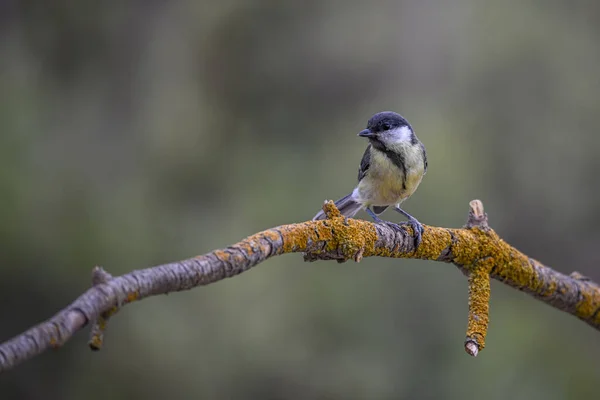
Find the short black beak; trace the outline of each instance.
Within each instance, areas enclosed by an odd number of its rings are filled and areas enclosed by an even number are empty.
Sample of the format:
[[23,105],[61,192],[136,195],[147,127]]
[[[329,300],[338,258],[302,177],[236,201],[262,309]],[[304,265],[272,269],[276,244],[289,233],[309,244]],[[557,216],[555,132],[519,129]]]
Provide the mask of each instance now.
[[372,137],[376,135],[371,131],[368,129],[364,129],[358,133],[358,136],[367,138],[371,138]]

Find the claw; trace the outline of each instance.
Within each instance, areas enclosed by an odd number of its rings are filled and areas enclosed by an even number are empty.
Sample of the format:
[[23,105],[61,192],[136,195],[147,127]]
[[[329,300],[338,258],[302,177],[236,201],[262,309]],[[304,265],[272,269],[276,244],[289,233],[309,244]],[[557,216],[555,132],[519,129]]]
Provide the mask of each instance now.
[[407,221],[401,225],[396,223],[388,221],[382,221],[378,222],[384,224],[392,229],[397,232],[405,231],[405,229],[402,225],[406,225],[410,226],[413,230],[414,234],[414,245],[416,250],[420,244],[422,240],[422,235],[424,231],[422,224],[415,219]]
[[[414,234],[414,244],[415,250],[418,248],[422,240],[422,236],[424,229],[421,223],[416,219],[398,207],[395,207],[396,210],[407,217],[408,221],[402,225],[408,225],[412,227]],[[394,231],[398,232],[405,229],[401,225],[388,221],[383,220],[376,215],[368,206],[366,210],[376,223],[384,224],[388,226],[394,230]]]
[[417,249],[421,242],[424,229],[421,223],[415,218],[403,210],[402,210],[398,204],[394,209],[403,215],[408,218],[407,224],[411,226],[414,232],[415,246],[415,250]]
[[415,249],[416,250],[420,244],[422,240],[422,235],[424,231],[424,229],[421,223],[417,220],[413,218],[408,220],[408,225],[410,225],[414,231]]
[[392,229],[397,232],[401,232],[403,229],[404,228],[400,225],[396,223],[388,221],[383,221],[383,220],[380,222],[388,226]]

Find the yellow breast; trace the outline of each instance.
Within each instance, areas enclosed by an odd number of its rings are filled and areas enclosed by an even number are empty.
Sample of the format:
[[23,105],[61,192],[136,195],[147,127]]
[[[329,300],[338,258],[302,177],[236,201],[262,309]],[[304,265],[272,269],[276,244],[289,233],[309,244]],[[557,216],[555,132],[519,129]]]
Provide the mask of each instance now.
[[357,188],[358,194],[363,202],[368,205],[391,205],[398,204],[405,200],[412,195],[420,183],[423,176],[424,170],[422,158],[419,153],[416,153],[421,150],[415,146],[408,146],[405,148],[401,149],[404,156],[406,174],[404,177],[404,171],[394,164],[386,154],[376,149],[371,149],[370,161],[370,165],[365,176],[359,183]]

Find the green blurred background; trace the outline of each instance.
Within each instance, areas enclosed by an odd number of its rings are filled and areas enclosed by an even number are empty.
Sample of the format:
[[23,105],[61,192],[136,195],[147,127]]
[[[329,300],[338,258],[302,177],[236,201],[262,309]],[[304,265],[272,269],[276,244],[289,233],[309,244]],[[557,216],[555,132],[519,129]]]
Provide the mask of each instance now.
[[[510,0],[503,2],[409,0],[392,2],[236,0],[206,1],[46,1],[2,0],[0,6],[0,342],[55,313],[89,287],[91,268],[98,263],[114,274],[202,254],[269,227],[311,219],[324,199],[339,198],[352,188],[365,141],[355,136],[374,112],[391,109],[405,115],[429,150],[429,171],[418,192],[404,205],[425,224],[459,228],[466,220],[469,200],[480,197],[498,234],[523,251],[564,273],[576,270],[600,281],[598,160],[600,100],[600,3],[596,1]],[[492,283],[491,322],[486,349],[474,360],[463,351],[467,312],[467,285],[464,276],[450,264],[373,258],[358,263],[303,263],[300,254],[273,259],[238,277],[191,291],[148,299],[125,308],[110,324],[104,350],[95,354],[86,349],[87,329],[58,351],[50,351],[0,376],[1,399],[130,399],[134,398],[329,399],[545,399],[590,398],[598,391],[600,344],[598,333],[580,321],[496,282]]]

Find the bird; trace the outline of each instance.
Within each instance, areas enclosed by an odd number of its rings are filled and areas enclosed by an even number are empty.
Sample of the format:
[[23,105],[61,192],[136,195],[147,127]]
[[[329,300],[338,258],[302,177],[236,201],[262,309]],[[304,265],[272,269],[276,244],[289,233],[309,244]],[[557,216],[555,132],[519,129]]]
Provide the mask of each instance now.
[[[390,221],[383,220],[378,216],[391,206],[396,211],[408,219],[407,224],[413,228],[415,249],[420,245],[424,230],[423,226],[417,219],[401,208],[401,204],[415,192],[427,171],[428,165],[426,150],[422,142],[416,136],[412,127],[404,117],[397,113],[390,111],[375,113],[368,121],[366,128],[358,133],[359,137],[368,139],[369,143],[363,155],[358,172],[358,183],[352,192],[334,203],[343,216],[351,218],[363,209],[371,216],[376,223],[384,224],[397,231],[403,229],[400,225]],[[326,218],[324,211],[320,211],[312,220],[321,220]]]

